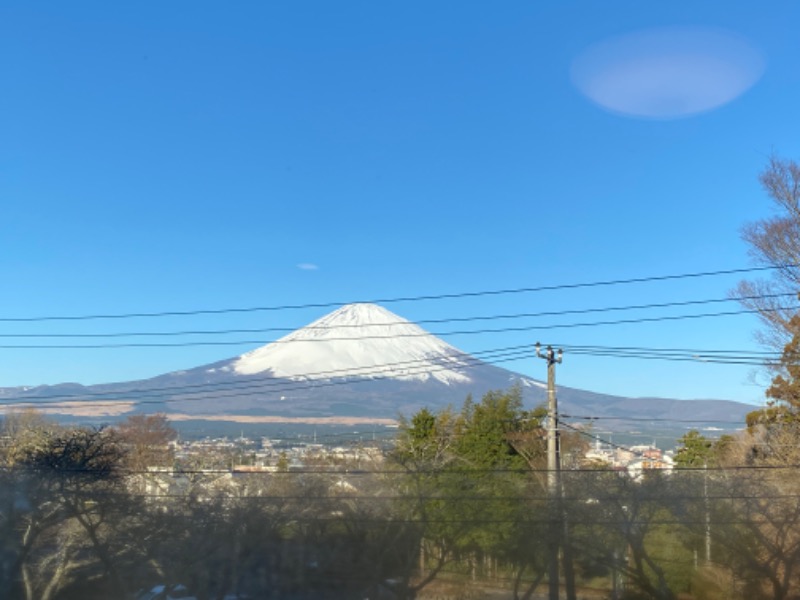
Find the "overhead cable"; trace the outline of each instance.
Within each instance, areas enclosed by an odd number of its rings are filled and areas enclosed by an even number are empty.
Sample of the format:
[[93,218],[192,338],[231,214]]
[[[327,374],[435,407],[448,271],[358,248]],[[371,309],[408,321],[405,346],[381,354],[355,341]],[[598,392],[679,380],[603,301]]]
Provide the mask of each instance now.
[[291,304],[268,306],[172,311],[71,315],[53,315],[26,317],[0,317],[0,322],[76,321],[106,319],[150,318],[235,313],[264,312],[316,308],[330,308],[353,303],[374,303],[381,304],[452,299],[564,290],[656,282],[761,272],[782,269],[792,265],[778,265],[676,274],[621,279],[515,288],[429,295],[408,296],[316,303]]
[[[274,394],[289,393],[311,389],[363,383],[390,378],[398,375],[390,370],[384,369],[358,375],[359,379],[351,379],[346,376],[331,380],[305,380],[294,383],[280,380],[251,387],[257,391],[238,393],[247,386],[234,389],[231,393],[208,395],[207,389],[182,393],[187,395],[198,394],[207,394],[196,398],[190,397],[174,397],[171,392],[160,394],[147,394],[146,388],[133,395],[128,391],[99,393],[107,399],[101,402],[85,400],[91,394],[74,394],[57,397],[52,395],[41,400],[35,396],[3,397],[0,401],[0,406],[24,406],[57,405],[77,401],[85,401],[86,406],[98,407],[107,406],[117,406],[121,403],[154,404],[216,400],[228,398],[237,398],[263,395],[267,393]],[[492,356],[488,359],[464,358],[461,364],[449,364],[431,369],[423,365],[403,370],[403,375],[422,375],[448,370],[458,370],[479,364],[497,364],[533,355],[530,350]]]
[[[0,344],[0,349],[95,349],[217,346],[233,346],[301,343],[324,343],[334,341],[343,341],[410,338],[426,337],[430,335],[440,337],[497,333],[528,332],[589,327],[651,323],[742,315],[764,312],[752,309],[741,309],[743,310],[683,315],[675,315],[577,323],[539,325],[440,332],[404,333],[392,335],[367,335],[348,337],[260,340],[214,341],[166,342],[161,343],[135,342],[104,344],[87,344],[83,345],[69,344]],[[795,310],[800,309],[799,305],[774,310]]]
[[306,331],[322,331],[395,327],[406,327],[410,325],[422,325],[464,322],[490,321],[611,312],[643,310],[734,302],[749,300],[786,297],[796,297],[796,295],[784,293],[733,298],[722,298],[604,307],[508,314],[502,314],[417,320],[412,322],[406,320],[371,323],[345,323],[333,325],[309,325],[298,327],[281,327],[160,331],[139,331],[100,333],[0,333],[0,338],[40,338],[50,339],[77,338],[86,339],[130,337],[170,337],[179,336],[243,334],[277,332],[289,333],[302,329]]

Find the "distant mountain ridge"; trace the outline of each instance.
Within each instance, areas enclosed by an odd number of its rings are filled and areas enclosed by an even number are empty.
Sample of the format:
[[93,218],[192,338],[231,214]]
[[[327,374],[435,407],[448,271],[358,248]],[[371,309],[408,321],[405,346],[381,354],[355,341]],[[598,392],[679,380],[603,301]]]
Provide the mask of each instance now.
[[[234,358],[138,381],[87,386],[67,384],[29,388],[0,388],[0,403],[17,407],[34,406],[65,417],[110,418],[133,412],[164,412],[178,418],[225,419],[271,417],[293,420],[348,417],[369,420],[384,420],[410,415],[423,407],[437,409],[450,405],[459,408],[469,394],[478,398],[488,391],[520,385],[526,405],[532,406],[546,402],[546,384],[483,361],[456,348],[384,308],[373,304],[359,303],[344,306],[277,341]],[[589,417],[609,428],[625,426],[641,421],[696,420],[701,424],[741,423],[754,406],[726,400],[677,400],[658,398],[625,398],[558,386],[558,395],[561,412],[579,420]]]

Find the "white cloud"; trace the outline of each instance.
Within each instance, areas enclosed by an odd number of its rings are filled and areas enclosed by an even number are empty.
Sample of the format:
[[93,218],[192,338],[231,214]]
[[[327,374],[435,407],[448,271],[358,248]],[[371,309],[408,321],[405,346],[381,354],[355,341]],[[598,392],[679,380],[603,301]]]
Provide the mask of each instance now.
[[303,270],[310,271],[314,271],[319,269],[319,266],[315,264],[311,263],[301,263],[296,265],[298,269]]
[[682,118],[717,108],[734,100],[755,84],[764,72],[765,63],[762,53],[737,34],[713,29],[689,28],[667,28],[644,31],[610,39],[590,47],[573,62],[571,76],[576,87],[591,100],[608,110],[624,115],[660,119]]

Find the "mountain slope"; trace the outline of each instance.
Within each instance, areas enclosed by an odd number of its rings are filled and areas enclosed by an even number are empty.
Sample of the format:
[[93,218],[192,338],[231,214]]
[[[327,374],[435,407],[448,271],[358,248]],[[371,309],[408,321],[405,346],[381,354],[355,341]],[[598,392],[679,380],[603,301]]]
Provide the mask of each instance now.
[[[85,387],[75,384],[29,388],[0,388],[0,403],[19,407],[26,403],[63,415],[109,417],[133,411],[161,412],[199,418],[266,416],[297,419],[343,416],[380,419],[409,415],[423,407],[438,409],[448,405],[459,407],[468,395],[478,398],[485,392],[520,385],[528,407],[547,401],[544,383],[492,365],[466,354],[380,306],[369,304],[347,305],[273,343],[228,360],[138,381]],[[617,397],[561,386],[557,387],[561,411],[574,417],[600,417],[606,427],[631,426],[625,420],[701,419],[712,426],[722,422],[741,423],[753,406],[734,402],[707,400],[638,399]]]

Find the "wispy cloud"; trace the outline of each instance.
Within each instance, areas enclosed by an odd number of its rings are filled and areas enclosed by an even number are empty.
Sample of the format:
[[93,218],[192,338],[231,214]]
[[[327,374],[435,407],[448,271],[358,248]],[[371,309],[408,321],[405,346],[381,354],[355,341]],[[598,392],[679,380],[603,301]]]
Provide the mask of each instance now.
[[661,119],[682,118],[717,108],[734,100],[756,83],[764,71],[765,61],[760,51],[738,35],[720,30],[699,28],[667,28],[644,31],[610,39],[590,47],[572,63],[572,79],[577,88],[590,99],[606,109],[623,115]]
[[308,271],[315,271],[319,269],[319,266],[315,264],[311,263],[300,263],[296,265],[298,269]]

